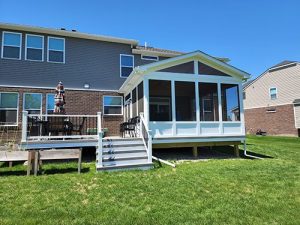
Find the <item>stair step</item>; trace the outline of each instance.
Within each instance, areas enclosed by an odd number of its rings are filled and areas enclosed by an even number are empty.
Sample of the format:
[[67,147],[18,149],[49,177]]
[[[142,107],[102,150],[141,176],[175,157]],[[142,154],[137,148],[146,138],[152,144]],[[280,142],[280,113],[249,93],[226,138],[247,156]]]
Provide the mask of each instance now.
[[103,150],[103,155],[112,154],[119,154],[132,153],[145,152],[147,151],[143,148],[139,149],[139,148],[130,149],[126,149],[120,148],[116,149],[112,148],[113,149],[105,148]]
[[147,157],[143,158],[136,158],[120,160],[108,161],[104,161],[102,162],[103,166],[103,167],[112,166],[129,165],[133,165],[143,163],[147,163],[148,161]]
[[130,155],[126,154],[121,154],[117,156],[111,155],[106,155],[102,157],[103,161],[103,162],[110,161],[119,161],[130,160],[147,159],[147,155],[145,154],[134,154]]
[[153,163],[148,163],[148,162],[146,163],[139,163],[132,165],[134,164],[126,164],[110,166],[101,167],[97,166],[97,171],[112,171],[125,170],[129,170],[136,169],[145,170],[153,168]]
[[103,141],[103,146],[108,145],[117,145],[115,146],[124,145],[144,145],[143,141],[142,140],[140,141],[110,141],[112,142],[108,141]]
[[143,146],[113,146],[111,147],[105,147],[104,146],[103,151],[127,151],[142,150],[146,151],[145,147]]

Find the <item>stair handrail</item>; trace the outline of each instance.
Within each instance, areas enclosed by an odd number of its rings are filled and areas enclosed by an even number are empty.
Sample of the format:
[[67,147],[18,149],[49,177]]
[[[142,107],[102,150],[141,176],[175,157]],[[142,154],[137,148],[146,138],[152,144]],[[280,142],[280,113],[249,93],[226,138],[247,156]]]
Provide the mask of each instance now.
[[152,163],[152,138],[151,131],[148,126],[144,117],[144,114],[142,113],[140,113],[140,135],[142,139],[147,152],[148,158],[148,163]]

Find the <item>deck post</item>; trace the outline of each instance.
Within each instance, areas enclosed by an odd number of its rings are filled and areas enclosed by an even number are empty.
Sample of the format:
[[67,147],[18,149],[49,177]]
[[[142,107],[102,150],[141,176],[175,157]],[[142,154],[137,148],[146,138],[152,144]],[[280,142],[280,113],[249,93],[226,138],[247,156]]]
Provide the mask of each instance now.
[[27,129],[28,115],[28,111],[23,111],[22,114],[22,140],[20,141],[25,142],[26,142],[27,138]]
[[234,146],[234,153],[236,157],[239,157],[239,145],[237,144],[235,145]]
[[193,146],[193,151],[192,149],[193,153],[193,157],[195,158],[198,158],[198,147],[197,146]]
[[102,154],[103,154],[102,152],[103,148],[102,137],[103,135],[101,131],[98,134],[98,139],[97,154],[97,166],[102,167],[103,167]]
[[98,133],[102,131],[101,128],[102,130],[102,119],[101,112],[97,112],[97,129]]

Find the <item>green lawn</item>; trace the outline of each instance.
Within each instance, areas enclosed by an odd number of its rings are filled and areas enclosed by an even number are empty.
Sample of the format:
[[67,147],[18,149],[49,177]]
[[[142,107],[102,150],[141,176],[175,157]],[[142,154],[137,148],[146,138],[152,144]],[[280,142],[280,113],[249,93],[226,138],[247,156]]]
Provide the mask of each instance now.
[[[179,164],[176,169],[165,166],[148,171],[133,171],[96,174],[94,163],[84,163],[83,166],[86,172],[80,175],[76,174],[76,163],[44,165],[45,174],[37,177],[25,177],[25,168],[21,165],[14,167],[11,173],[5,166],[0,166],[0,224],[164,224],[300,224],[300,138],[266,137],[248,137],[248,150],[272,157],[261,160],[239,159],[221,159],[197,162],[187,162]],[[53,168],[61,168],[60,173],[54,173]],[[70,166],[73,170],[67,171]]]

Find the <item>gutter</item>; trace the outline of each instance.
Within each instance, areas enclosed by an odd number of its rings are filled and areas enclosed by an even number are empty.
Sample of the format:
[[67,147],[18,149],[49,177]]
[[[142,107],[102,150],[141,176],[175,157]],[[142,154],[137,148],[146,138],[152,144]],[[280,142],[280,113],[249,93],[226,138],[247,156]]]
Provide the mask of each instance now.
[[243,143],[244,147],[244,156],[255,159],[263,159],[263,158],[251,155],[250,156],[247,152],[246,144],[246,140],[245,139]]

